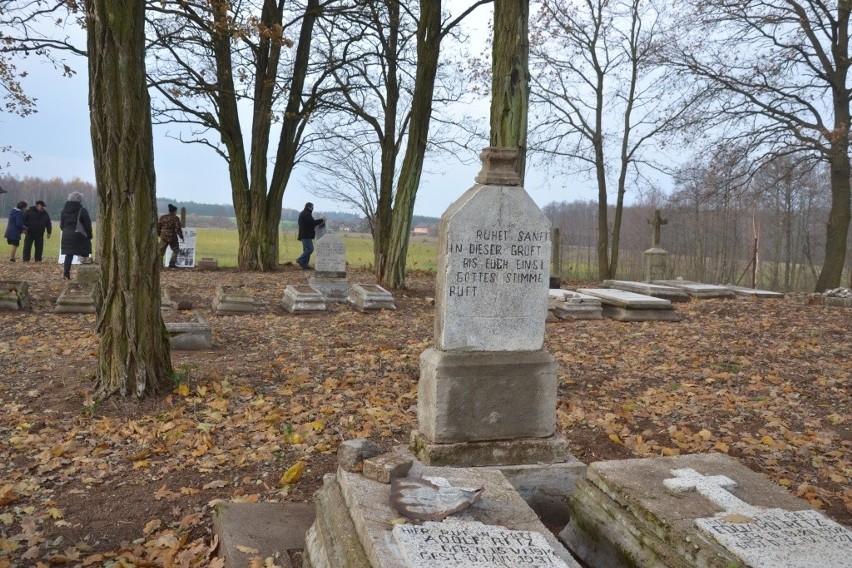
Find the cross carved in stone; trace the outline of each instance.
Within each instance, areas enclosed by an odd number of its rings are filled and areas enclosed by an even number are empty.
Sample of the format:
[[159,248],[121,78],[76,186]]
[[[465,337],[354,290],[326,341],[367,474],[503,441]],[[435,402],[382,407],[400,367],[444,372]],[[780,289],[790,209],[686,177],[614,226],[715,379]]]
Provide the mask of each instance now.
[[658,247],[660,242],[660,226],[668,224],[668,219],[663,219],[659,209],[656,209],[654,215],[653,219],[648,219],[647,222],[653,226],[652,237],[652,247]]
[[663,481],[666,488],[673,492],[686,492],[694,490],[706,498],[726,512],[752,515],[760,508],[752,506],[730,493],[727,489],[737,487],[737,483],[724,475],[705,476],[690,468],[670,470],[675,477]]

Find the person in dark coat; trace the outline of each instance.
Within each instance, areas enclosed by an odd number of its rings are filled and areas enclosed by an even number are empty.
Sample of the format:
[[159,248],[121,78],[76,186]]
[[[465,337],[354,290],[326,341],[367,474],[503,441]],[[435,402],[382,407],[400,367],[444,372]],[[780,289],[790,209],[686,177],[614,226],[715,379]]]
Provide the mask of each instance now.
[[[74,255],[86,259],[92,252],[92,222],[89,213],[82,205],[83,195],[78,192],[74,192],[69,195],[60,215],[61,245],[61,253],[65,255],[63,276],[66,280],[70,280],[70,271]],[[85,231],[85,235],[76,231],[78,218]]]
[[307,202],[304,209],[300,214],[298,218],[298,234],[297,238],[302,242],[303,250],[302,255],[297,258],[296,263],[303,269],[310,270],[309,261],[312,253],[314,249],[313,242],[316,236],[316,227],[324,224],[326,219],[313,219],[312,212],[314,207],[311,202]]
[[4,235],[8,243],[11,247],[10,262],[16,262],[16,252],[19,245],[22,234],[26,231],[26,227],[24,223],[24,211],[28,205],[25,201],[19,201],[15,208],[10,211],[7,228]]
[[23,262],[29,262],[33,245],[35,245],[35,253],[34,258],[35,262],[41,262],[44,244],[45,231],[49,240],[52,232],[52,225],[50,217],[46,210],[44,201],[38,200],[34,206],[27,210],[24,214],[24,223],[27,229],[24,241],[24,246],[22,258]]

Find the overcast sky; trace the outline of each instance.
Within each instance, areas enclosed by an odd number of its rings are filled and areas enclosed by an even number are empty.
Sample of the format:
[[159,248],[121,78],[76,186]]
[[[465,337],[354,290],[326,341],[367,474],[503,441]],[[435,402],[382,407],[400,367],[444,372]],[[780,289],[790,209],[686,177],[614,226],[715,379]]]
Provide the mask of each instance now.
[[[0,155],[1,162],[11,161],[11,167],[0,172],[20,178],[28,176],[46,178],[80,179],[95,183],[88,118],[86,63],[80,59],[73,62],[78,75],[70,79],[62,77],[59,72],[45,64],[29,64],[30,76],[23,82],[28,94],[38,99],[38,113],[24,118],[0,112],[0,146],[9,145],[32,156],[32,161],[26,162],[10,154]],[[231,193],[226,163],[207,146],[183,144],[168,137],[168,127],[154,126],[154,132],[157,196],[181,200],[208,203],[231,203]],[[440,164],[427,163],[428,172],[424,172],[415,207],[415,214],[439,217],[455,199],[474,184],[474,177],[479,170],[478,162],[467,165],[444,159]],[[587,180],[568,186],[566,180],[548,181],[534,171],[529,171],[525,188],[537,203],[542,206],[553,201],[595,198],[596,194]],[[306,201],[314,201],[317,211],[347,211],[345,206],[310,194],[303,188],[304,172],[296,169],[284,196],[283,207],[301,210]],[[485,31],[492,14],[490,5],[482,6],[465,28],[474,42],[484,45]],[[467,0],[449,0],[449,8],[468,4]],[[481,52],[481,47],[472,46],[471,53]],[[487,101],[482,104],[483,112],[487,112]]]

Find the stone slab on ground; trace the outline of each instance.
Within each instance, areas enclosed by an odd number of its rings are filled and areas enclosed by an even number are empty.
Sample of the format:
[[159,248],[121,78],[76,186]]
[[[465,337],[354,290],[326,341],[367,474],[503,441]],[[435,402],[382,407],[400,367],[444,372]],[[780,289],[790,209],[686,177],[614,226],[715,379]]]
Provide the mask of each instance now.
[[323,294],[311,286],[307,285],[288,285],[285,289],[284,295],[282,300],[283,304],[288,311],[292,313],[301,313],[323,311],[327,310],[326,299]]
[[770,299],[780,299],[785,297],[785,294],[773,291],[738,286],[728,285],[727,288],[734,292],[737,296]]
[[94,294],[95,286],[91,284],[71,283],[67,283],[65,287],[58,297],[54,311],[57,313],[97,313]]
[[349,299],[350,283],[347,277],[325,276],[315,272],[313,276],[308,280],[308,284],[323,295],[326,301],[331,302],[347,302]]
[[676,313],[674,309],[632,309],[613,306],[603,306],[602,312],[603,316],[617,321],[628,322],[663,321],[680,321],[681,317]]
[[207,322],[198,312],[194,312],[193,317],[193,321],[185,322],[165,322],[166,329],[169,334],[169,340],[171,349],[178,350],[202,350],[212,348],[212,330],[210,326]]
[[5,310],[26,310],[30,308],[30,297],[28,291],[28,283],[24,281],[1,280],[0,283],[0,309]]
[[750,470],[733,458],[723,454],[697,454],[666,458],[635,459],[593,463],[587,469],[587,478],[578,480],[571,501],[572,520],[559,536],[589,567],[678,568],[704,567],[727,568],[731,566],[758,568],[846,568],[852,549],[852,534],[763,476]]
[[234,503],[224,502],[217,505],[214,512],[214,532],[219,538],[218,556],[224,558],[226,568],[242,568],[249,566],[252,558],[258,556],[262,559],[273,557],[276,565],[282,568],[292,568],[289,551],[301,550],[305,549],[305,534],[315,519],[315,506],[311,503]]
[[198,263],[196,267],[198,270],[209,271],[213,271],[218,270],[218,262],[216,258],[212,257],[202,257]]
[[358,283],[353,285],[350,289],[348,299],[353,306],[360,311],[374,311],[384,309],[395,310],[396,308],[392,294],[381,286],[374,284],[362,284]]
[[[559,560],[569,567],[579,567],[570,554],[543,525],[535,513],[524,501],[499,471],[487,468],[439,468],[424,466],[417,461],[407,477],[443,477],[454,487],[484,488],[481,498],[469,508],[452,516],[453,520],[474,521],[515,531],[527,531],[540,534]],[[412,524],[395,525],[394,520],[400,518],[400,513],[391,505],[389,485],[370,480],[361,475],[338,470],[336,478],[358,540],[370,565],[376,568],[408,568],[415,565],[406,562],[402,553],[392,536],[394,526],[417,526]],[[477,554],[476,545],[471,542],[444,543],[450,548],[442,552],[447,555],[458,554]],[[473,564],[462,562],[458,566],[472,565],[495,568],[506,565],[496,558],[492,563],[485,562]],[[322,555],[310,550],[311,565],[317,568],[322,565],[313,560]],[[454,521],[445,520],[441,525],[450,526]],[[336,568],[342,564],[328,564]],[[318,512],[318,518],[325,514]]]
[[217,315],[240,315],[256,313],[256,301],[252,296],[246,293],[242,287],[217,285],[215,295],[212,304],[213,309]]
[[603,288],[607,288],[618,289],[659,298],[668,300],[672,302],[685,302],[690,300],[690,296],[685,291],[675,287],[643,282],[619,280],[604,280],[601,284]]
[[628,291],[618,289],[600,288],[583,288],[576,290],[580,293],[600,298],[601,302],[603,306],[613,306],[633,310],[673,310],[671,301],[663,299]]
[[548,292],[548,303],[549,311],[555,316],[560,319],[602,319],[601,306],[601,300],[596,297],[569,290],[557,289],[550,289]]
[[700,299],[729,298],[735,297],[735,293],[726,286],[707,284],[678,279],[672,280],[653,280],[652,283],[660,285],[669,286],[682,289],[692,297]]
[[564,462],[569,459],[569,449],[566,439],[559,434],[544,438],[518,438],[510,440],[500,440],[473,442],[434,443],[415,429],[411,434],[411,448],[419,460],[427,464],[455,467],[466,467],[489,466],[499,467],[523,464],[551,464]]
[[826,296],[824,299],[824,304],[827,306],[852,308],[852,298],[844,297],[838,297]]

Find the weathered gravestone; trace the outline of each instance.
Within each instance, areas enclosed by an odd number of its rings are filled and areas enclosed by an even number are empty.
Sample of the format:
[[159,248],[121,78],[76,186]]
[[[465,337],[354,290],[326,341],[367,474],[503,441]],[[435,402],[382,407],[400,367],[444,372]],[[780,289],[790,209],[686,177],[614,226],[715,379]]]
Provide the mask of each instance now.
[[56,301],[55,313],[96,313],[95,292],[95,284],[83,284],[78,282],[76,283],[68,283]]
[[342,237],[338,234],[327,233],[315,242],[315,270],[309,281],[310,286],[324,295],[327,301],[340,302],[347,302],[350,284],[347,278],[345,245]]
[[672,302],[686,302],[690,300],[689,294],[678,288],[670,286],[665,286],[648,282],[641,282],[617,280],[604,280],[601,285],[604,288],[609,288],[622,290],[668,300]]
[[578,568],[570,553],[557,541],[499,471],[485,468],[464,469],[427,467],[416,461],[408,478],[442,479],[454,487],[471,487],[484,488],[480,498],[468,508],[439,522],[428,522],[424,524],[397,523],[401,513],[392,506],[390,485],[369,479],[358,473],[338,469],[338,473],[325,476],[323,488],[316,494],[316,520],[306,536],[305,567],[321,567],[426,568],[474,567],[499,568],[527,566]]
[[653,284],[675,287],[683,290],[692,297],[699,299],[728,298],[733,298],[736,294],[726,286],[714,285],[693,282],[679,278],[672,280],[654,280]]
[[202,350],[212,348],[212,330],[210,326],[207,322],[198,312],[191,314],[189,321],[185,321],[183,317],[175,314],[164,315],[166,329],[169,335],[169,341],[171,349],[178,350]]
[[252,314],[256,312],[256,304],[255,300],[252,296],[245,292],[244,288],[240,286],[229,286],[217,285],[215,295],[212,304],[215,313],[219,315],[235,315]]
[[660,210],[655,210],[653,218],[647,220],[648,224],[652,225],[652,243],[650,248],[643,252],[644,270],[645,280],[649,282],[654,280],[668,277],[668,260],[669,252],[660,247],[660,230],[662,225],[668,224],[668,220],[662,218]]
[[549,306],[550,312],[560,319],[602,319],[602,307],[600,298],[568,290],[558,289],[550,289],[548,292]]
[[726,287],[738,296],[765,299],[779,299],[784,298],[785,294],[767,290],[737,286],[730,284],[726,286]]
[[0,309],[5,310],[26,310],[30,308],[30,297],[28,291],[28,283],[25,281],[4,281],[0,280]]
[[374,284],[361,284],[359,283],[352,286],[349,291],[348,300],[354,307],[360,311],[373,311],[385,309],[394,310],[396,309],[394,298],[391,293],[382,287]]
[[292,313],[298,313],[320,311],[324,311],[327,309],[324,296],[310,285],[288,285],[285,290],[282,302],[287,310]]
[[545,322],[548,310],[549,269],[551,248],[549,221],[521,186],[514,168],[517,149],[487,148],[482,153],[483,166],[474,186],[449,207],[442,217],[439,232],[435,319],[435,345],[421,354],[418,390],[418,430],[412,433],[412,446],[418,458],[429,464],[462,466],[560,462],[568,459],[565,441],[556,432],[556,365],[552,356],[543,349]]
[[196,267],[198,270],[209,271],[213,271],[218,270],[218,262],[216,258],[212,257],[202,257]]
[[584,289],[578,289],[578,292],[600,298],[603,308],[603,316],[619,321],[679,321],[680,319],[669,300],[645,295],[618,289]]
[[635,459],[593,463],[589,466],[587,479],[578,481],[571,501],[572,521],[559,536],[590,568],[638,567],[643,568],[675,567],[754,568],[847,568],[852,552],[852,532],[815,510],[771,481],[724,454],[697,454],[670,458]]
[[160,301],[161,311],[171,310],[175,308],[175,305],[171,297],[171,286],[163,286],[161,289],[161,299]]

